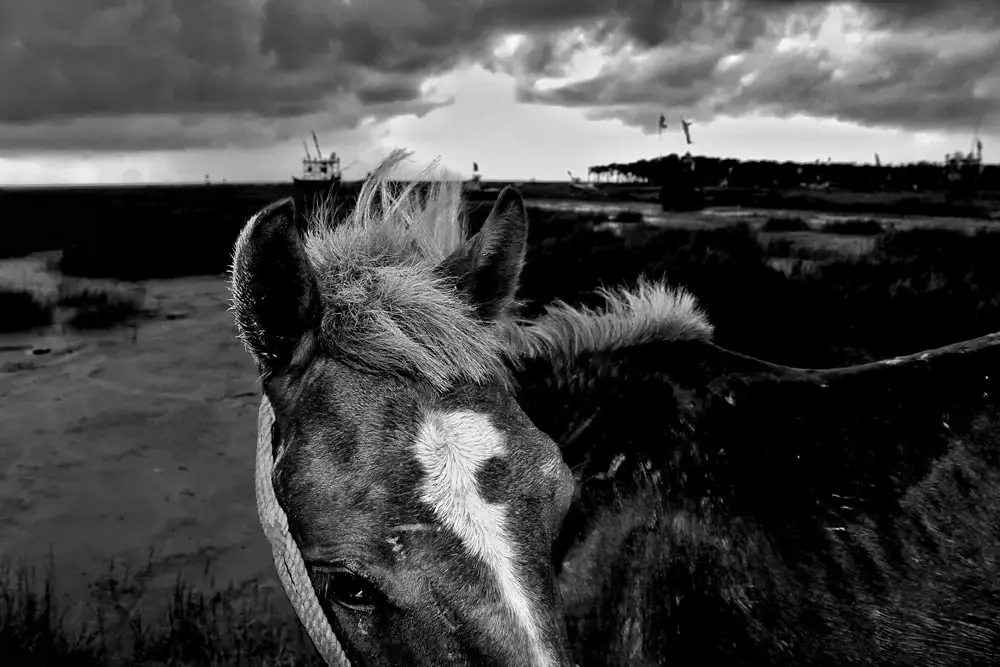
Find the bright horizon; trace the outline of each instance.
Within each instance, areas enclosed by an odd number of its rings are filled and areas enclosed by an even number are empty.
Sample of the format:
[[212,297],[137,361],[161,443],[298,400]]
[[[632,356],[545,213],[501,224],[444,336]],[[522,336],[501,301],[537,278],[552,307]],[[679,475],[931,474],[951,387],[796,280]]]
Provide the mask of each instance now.
[[[368,5],[257,0],[239,6],[220,0],[206,0],[197,12],[220,13],[211,31],[201,25],[211,16],[162,15],[163,9],[139,1],[133,13],[81,4],[64,26],[53,29],[43,19],[47,12],[17,14],[0,33],[19,58],[9,59],[4,76],[32,75],[9,101],[0,100],[0,185],[87,185],[199,183],[277,183],[301,174],[304,140],[313,154],[313,129],[324,152],[340,155],[345,180],[359,180],[396,146],[415,153],[398,175],[408,177],[440,155],[440,165],[457,177],[468,178],[476,161],[484,181],[568,180],[567,170],[586,179],[588,166],[680,153],[746,160],[875,163],[942,162],[946,153],[971,150],[977,137],[984,143],[984,161],[995,164],[1000,134],[1000,6],[965,0],[945,11],[872,3],[792,3],[790,8],[752,1],[700,5],[701,14],[678,3],[664,3],[661,24],[653,30],[644,3],[625,3],[615,12],[559,3],[509,9],[488,0],[438,26],[439,15],[417,0],[394,3],[395,23],[376,10],[388,0],[370,0]],[[680,118],[692,119],[693,146],[685,145]],[[60,48],[32,51],[34,33]],[[100,60],[114,44],[124,49],[117,60]],[[660,140],[655,127],[662,112],[669,124]],[[74,21],[85,27],[88,40],[74,38]],[[304,22],[316,22],[325,30],[310,37]],[[147,57],[146,41],[158,45],[156,58]],[[361,27],[375,43],[358,43]]]

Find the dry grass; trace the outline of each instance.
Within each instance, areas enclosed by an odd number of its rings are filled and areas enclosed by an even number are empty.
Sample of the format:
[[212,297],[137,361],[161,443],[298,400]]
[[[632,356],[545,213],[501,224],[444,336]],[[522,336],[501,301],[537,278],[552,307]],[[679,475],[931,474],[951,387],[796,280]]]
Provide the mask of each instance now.
[[273,599],[256,586],[248,592],[231,587],[208,595],[178,579],[163,612],[149,616],[141,615],[133,594],[142,573],[119,572],[111,564],[109,575],[101,579],[101,595],[83,623],[73,628],[57,605],[56,587],[50,568],[40,582],[35,569],[6,563],[0,569],[0,654],[3,664],[41,667],[106,665],[117,666],[134,665],[172,667],[232,665],[323,665],[295,617],[277,610]]
[[50,325],[56,320],[57,310],[67,310],[69,315],[63,320],[69,328],[80,330],[108,329],[125,324],[136,324],[141,316],[149,313],[145,305],[145,288],[129,289],[118,286],[102,287],[84,286],[62,283],[53,297],[24,289],[0,288],[0,332],[7,333],[25,331]]
[[72,309],[72,313],[66,322],[69,327],[82,330],[106,329],[130,322],[134,323],[146,312],[144,308],[145,298],[145,289],[127,290],[120,287],[100,288],[84,286],[74,286],[65,282],[58,287],[57,302],[60,307]]

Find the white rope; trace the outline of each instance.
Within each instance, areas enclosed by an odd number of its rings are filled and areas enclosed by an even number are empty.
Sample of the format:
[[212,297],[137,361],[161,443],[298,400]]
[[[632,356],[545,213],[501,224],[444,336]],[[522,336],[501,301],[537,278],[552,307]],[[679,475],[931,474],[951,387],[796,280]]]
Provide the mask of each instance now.
[[317,599],[300,552],[289,530],[286,514],[277,502],[272,485],[272,470],[274,465],[271,434],[274,417],[272,406],[266,396],[262,396],[258,417],[258,435],[256,459],[255,484],[258,515],[265,534],[271,545],[274,562],[279,578],[296,614],[324,660],[331,667],[350,667],[350,663],[346,657]]

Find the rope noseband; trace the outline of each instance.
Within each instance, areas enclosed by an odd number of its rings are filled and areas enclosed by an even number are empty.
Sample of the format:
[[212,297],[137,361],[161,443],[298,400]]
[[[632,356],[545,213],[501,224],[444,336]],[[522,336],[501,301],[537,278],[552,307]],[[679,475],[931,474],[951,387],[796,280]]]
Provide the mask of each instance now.
[[289,530],[287,516],[277,501],[272,484],[273,459],[271,437],[274,413],[267,396],[262,396],[258,417],[258,435],[255,472],[255,486],[258,517],[269,542],[279,579],[300,621],[322,657],[330,667],[350,667],[350,663],[346,657],[319,603],[299,550]]

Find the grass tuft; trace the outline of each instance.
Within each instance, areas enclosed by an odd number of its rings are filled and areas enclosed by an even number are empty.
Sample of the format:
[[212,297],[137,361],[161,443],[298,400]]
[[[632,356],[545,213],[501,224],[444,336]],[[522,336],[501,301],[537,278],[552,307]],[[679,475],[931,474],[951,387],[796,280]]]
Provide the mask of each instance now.
[[320,666],[324,664],[291,611],[278,611],[273,598],[255,585],[248,590],[231,586],[215,593],[202,593],[179,578],[163,611],[143,615],[133,596],[142,573],[116,572],[114,564],[99,586],[102,592],[82,623],[73,628],[57,605],[56,589],[51,565],[40,583],[35,568],[13,565],[9,561],[0,566],[0,654],[5,665],[30,665],[34,667],[131,666],[193,667],[231,665]]
[[107,329],[129,322],[135,322],[144,312],[145,290],[132,291],[116,288],[74,287],[67,283],[59,285],[57,300],[60,307],[74,309],[67,321],[67,326],[81,330]]

